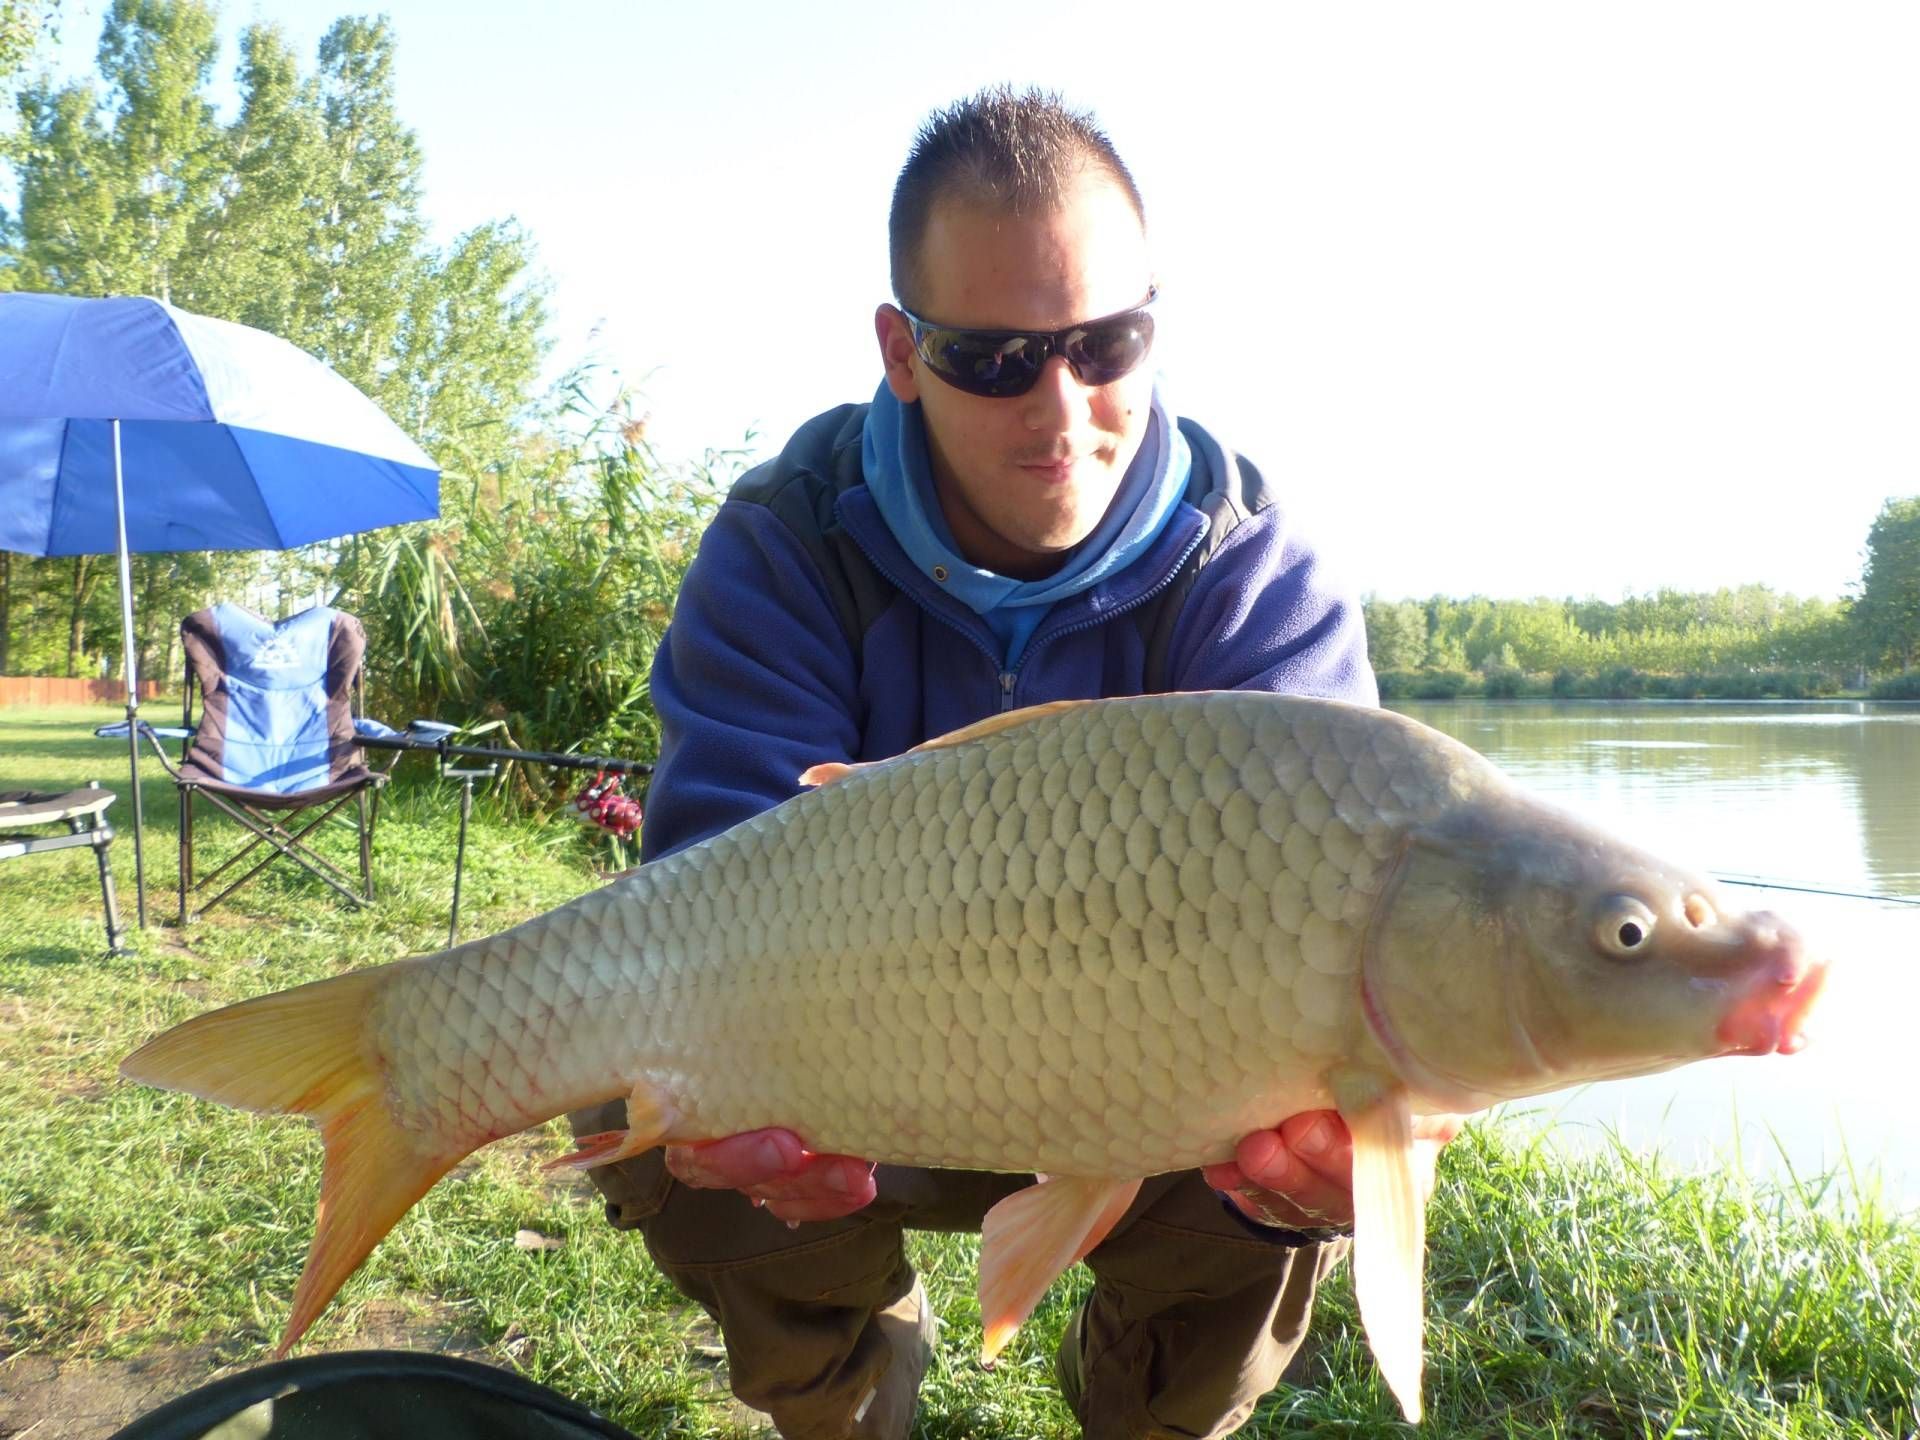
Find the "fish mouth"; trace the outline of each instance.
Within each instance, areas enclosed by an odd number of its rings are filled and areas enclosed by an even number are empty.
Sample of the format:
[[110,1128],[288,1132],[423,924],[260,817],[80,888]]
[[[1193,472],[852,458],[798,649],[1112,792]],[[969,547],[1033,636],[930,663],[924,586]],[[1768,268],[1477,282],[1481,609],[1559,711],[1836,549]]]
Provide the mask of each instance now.
[[1826,983],[1829,967],[1824,961],[1790,967],[1770,980],[1762,979],[1723,1019],[1716,1033],[1724,1055],[1796,1054],[1807,1046],[1804,1024]]

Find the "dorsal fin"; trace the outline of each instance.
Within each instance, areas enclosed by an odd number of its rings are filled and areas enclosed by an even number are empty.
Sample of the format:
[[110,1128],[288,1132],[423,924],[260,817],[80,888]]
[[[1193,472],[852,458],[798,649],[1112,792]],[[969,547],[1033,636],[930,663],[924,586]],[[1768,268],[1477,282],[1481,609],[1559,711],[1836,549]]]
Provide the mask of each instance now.
[[816,787],[832,783],[862,769],[881,762],[834,762],[821,763],[811,766],[798,777],[798,783],[805,787]]
[[[966,743],[1058,713],[1083,706],[1106,703],[1098,699],[1070,699],[1046,703],[998,714],[920,743],[901,753],[912,754]],[[859,762],[826,762],[810,767],[798,778],[801,786],[816,787],[832,783],[858,771],[891,763],[891,759]]]
[[1037,705],[997,714],[918,744],[905,753],[909,754],[957,745],[979,739],[1056,714],[1085,706],[1108,703],[1101,699],[1067,699]]

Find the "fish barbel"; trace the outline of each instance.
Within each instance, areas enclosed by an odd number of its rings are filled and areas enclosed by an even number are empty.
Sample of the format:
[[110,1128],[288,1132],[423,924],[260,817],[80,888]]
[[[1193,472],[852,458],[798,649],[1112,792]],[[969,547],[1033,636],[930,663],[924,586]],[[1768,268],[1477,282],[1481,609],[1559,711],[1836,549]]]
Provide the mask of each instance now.
[[880,763],[817,766],[802,779],[817,788],[497,936],[246,1001],[184,1022],[127,1057],[123,1075],[251,1110],[301,1112],[321,1125],[326,1157],[315,1234],[279,1353],[286,1352],[380,1239],[438,1178],[477,1147],[573,1110],[625,1096],[630,1130],[588,1139],[568,1163],[597,1165],[653,1147],[786,1126],[814,1149],[896,1164],[1045,1174],[992,1210],[983,1228],[980,1286],[986,1355],[998,1351],[1057,1274],[1100,1242],[1147,1175],[1230,1160],[1239,1138],[1302,1111],[1336,1107],[1353,1133],[1356,1294],[1381,1369],[1410,1417],[1419,1415],[1424,1209],[1431,1178],[1415,1160],[1412,1119],[1730,1053],[1792,1052],[1826,971],[1782,920],[1733,911],[1714,886],[1528,796],[1470,748],[1402,715],[1335,701],[1215,692],[1067,702],[999,716]]

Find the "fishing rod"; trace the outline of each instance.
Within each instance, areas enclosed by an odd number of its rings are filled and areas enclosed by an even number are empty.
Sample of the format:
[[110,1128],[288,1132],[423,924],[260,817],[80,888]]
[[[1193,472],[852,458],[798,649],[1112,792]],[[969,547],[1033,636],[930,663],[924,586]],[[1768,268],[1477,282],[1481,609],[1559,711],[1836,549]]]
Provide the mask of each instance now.
[[1863,900],[1911,906],[1920,906],[1920,897],[1852,891],[1797,884],[1767,879],[1714,875],[1722,883]]
[[653,763],[601,756],[586,756],[564,752],[529,751],[510,747],[456,744],[444,735],[434,735],[427,725],[416,722],[408,731],[387,735],[358,734],[353,743],[364,747],[403,751],[422,751],[448,758],[476,759],[494,763],[511,760],[535,763],[555,768],[600,771],[615,774],[651,775]]
[[[641,827],[641,803],[622,792],[622,776],[652,774],[652,763],[610,757],[526,750],[513,747],[458,744],[450,738],[457,728],[444,722],[416,719],[403,731],[363,729],[355,737],[362,747],[436,755],[441,775],[461,782],[460,820],[447,944],[451,948],[458,940],[464,860],[475,780],[494,776],[502,762],[519,761],[564,770],[591,771],[595,777],[573,801],[573,807],[591,823],[625,841]],[[481,765],[454,765],[453,760],[482,761]]]

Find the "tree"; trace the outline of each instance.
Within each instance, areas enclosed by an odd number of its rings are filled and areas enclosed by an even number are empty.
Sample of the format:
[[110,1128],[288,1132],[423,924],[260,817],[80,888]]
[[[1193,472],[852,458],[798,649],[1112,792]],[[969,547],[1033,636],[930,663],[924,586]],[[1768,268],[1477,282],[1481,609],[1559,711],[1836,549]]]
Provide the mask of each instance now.
[[26,147],[17,166],[21,201],[10,248],[19,288],[89,295],[129,292],[173,300],[173,272],[200,218],[213,202],[219,130],[204,91],[217,50],[214,16],[203,5],[165,0],[116,0],[103,27],[97,63],[107,91],[104,101],[88,80],[51,91],[44,83],[30,87],[19,96]]
[[1386,602],[1369,598],[1363,606],[1366,627],[1369,658],[1375,670],[1409,671],[1418,669],[1425,657],[1427,646],[1427,616],[1424,607],[1413,601]]
[[289,338],[319,354],[356,385],[379,398],[383,368],[397,356],[408,302],[428,261],[422,253],[426,228],[418,213],[421,158],[414,134],[400,123],[394,103],[392,38],[384,20],[343,18],[321,39],[317,97],[321,130],[320,203],[309,213],[312,262],[305,268],[300,302],[300,333]]
[[[318,356],[364,390],[445,465],[475,474],[508,458],[519,441],[544,353],[545,287],[534,277],[532,242],[510,219],[480,225],[443,250],[429,244],[420,209],[421,150],[395,108],[393,34],[383,19],[341,18],[324,35],[313,74],[304,76],[281,31],[265,24],[244,31],[236,73],[241,107],[231,124],[221,125],[207,96],[218,52],[214,13],[205,0],[112,0],[92,79],[56,88],[42,81],[21,92],[18,122],[0,146],[20,196],[13,214],[0,209],[0,287],[85,295],[150,293],[187,309],[268,329]],[[214,593],[238,591],[263,570],[254,556],[147,562],[135,582],[166,622],[138,637],[142,652],[170,655],[173,619]],[[9,601],[9,594],[38,593],[41,570],[60,573],[67,648],[77,657],[93,622],[96,567],[70,560],[16,563],[0,574],[0,611],[13,626],[54,624],[53,607]],[[52,0],[0,0],[0,19],[51,11]],[[12,664],[45,648],[21,640],[7,655]],[[332,568],[338,547],[315,557],[318,568]]]
[[325,167],[324,143],[315,82],[301,77],[298,63],[277,26],[261,24],[243,31],[235,77],[241,92],[240,112],[221,137],[221,180],[217,201],[196,230],[193,251],[203,261],[181,296],[184,305],[279,333],[299,344],[307,344],[301,289],[308,274]]
[[1869,530],[1859,594],[1852,608],[1854,628],[1871,665],[1910,669],[1920,657],[1920,496],[1887,500]]
[[40,39],[50,31],[59,6],[59,0],[0,0],[0,81],[3,81],[24,65]]

